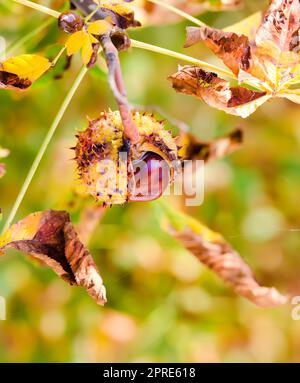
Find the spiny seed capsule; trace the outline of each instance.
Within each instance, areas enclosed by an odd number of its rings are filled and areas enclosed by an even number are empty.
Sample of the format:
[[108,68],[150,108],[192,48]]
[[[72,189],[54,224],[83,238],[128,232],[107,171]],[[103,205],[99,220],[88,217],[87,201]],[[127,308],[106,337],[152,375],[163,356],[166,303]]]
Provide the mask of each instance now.
[[139,131],[140,138],[137,144],[132,145],[124,139],[124,129],[119,112],[102,113],[98,119],[90,121],[88,128],[77,136],[78,140],[75,150],[80,178],[88,193],[92,195],[97,201],[109,204],[122,204],[128,201],[151,201],[160,197],[168,186],[174,179],[178,158],[178,152],[176,143],[170,132],[166,131],[162,122],[157,122],[152,115],[133,112],[133,120]]
[[68,11],[61,14],[58,19],[58,25],[61,30],[69,34],[71,34],[79,31],[83,29],[84,24],[84,20],[77,14],[73,12]]

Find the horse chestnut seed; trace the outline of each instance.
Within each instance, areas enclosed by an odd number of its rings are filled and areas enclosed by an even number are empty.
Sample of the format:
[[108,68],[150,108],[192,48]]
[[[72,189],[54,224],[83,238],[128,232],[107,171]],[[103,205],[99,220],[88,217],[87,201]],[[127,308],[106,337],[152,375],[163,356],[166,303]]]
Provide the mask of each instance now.
[[79,31],[83,29],[84,24],[84,20],[77,14],[73,12],[68,11],[61,14],[58,19],[58,25],[61,30],[69,34],[71,34]]
[[130,179],[128,185],[128,201],[135,202],[153,201],[161,197],[168,186],[170,182],[170,168],[168,164],[159,154],[151,152],[146,152],[139,161],[133,161],[134,174]]

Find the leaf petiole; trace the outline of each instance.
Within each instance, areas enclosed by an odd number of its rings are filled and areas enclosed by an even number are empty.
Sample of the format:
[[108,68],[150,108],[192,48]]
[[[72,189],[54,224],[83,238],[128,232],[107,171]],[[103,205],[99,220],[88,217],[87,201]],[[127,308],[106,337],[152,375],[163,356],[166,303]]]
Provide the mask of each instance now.
[[28,0],[12,0],[15,1],[17,3],[30,7],[41,12],[57,18],[59,17],[61,13],[44,6],[38,4]]
[[53,68],[55,66],[62,55],[66,49],[66,45],[65,47],[64,45],[58,53],[57,56],[53,59],[51,64]]
[[135,48],[139,48],[175,58],[181,60],[185,61],[198,66],[223,75],[235,80],[237,80],[233,73],[227,70],[208,63],[204,61],[185,55],[177,52],[160,47],[146,43],[131,39],[131,46]]

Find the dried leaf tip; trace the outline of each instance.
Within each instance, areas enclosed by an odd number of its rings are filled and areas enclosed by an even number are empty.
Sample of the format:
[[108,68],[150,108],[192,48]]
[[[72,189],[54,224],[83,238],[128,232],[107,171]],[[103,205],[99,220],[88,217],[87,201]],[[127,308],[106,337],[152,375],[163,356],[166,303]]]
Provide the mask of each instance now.
[[232,287],[235,292],[260,307],[274,307],[287,303],[288,298],[282,295],[274,288],[262,287],[257,281],[251,269],[240,256],[224,239],[221,235],[212,231],[208,228],[192,218],[184,214],[172,211],[165,205],[161,204],[169,222],[168,231],[176,239],[201,262],[218,275],[221,279]]
[[[210,106],[224,111],[229,114],[237,115],[246,118],[254,112],[267,101],[276,97],[289,99],[293,102],[300,104],[300,91],[293,86],[300,83],[300,58],[299,54],[300,8],[299,0],[289,0],[285,1],[273,0],[264,18],[259,25],[260,13],[254,14],[245,20],[246,27],[242,22],[223,30],[207,27],[188,27],[185,48],[201,41],[218,56],[236,77],[239,84],[248,87],[232,86],[226,81],[211,73],[205,74],[195,67],[192,71],[181,70],[171,77],[175,89],[179,92],[196,96],[200,98]],[[245,34],[240,33],[241,29]]]
[[50,210],[31,214],[8,229],[0,239],[0,251],[3,252],[7,249],[12,248],[19,250],[39,260],[44,264],[51,268],[54,272],[71,285],[75,285],[84,287],[90,296],[94,298],[99,305],[104,305],[106,302],[106,291],[96,265],[91,255],[79,239],[68,213],[64,211],[56,211]]

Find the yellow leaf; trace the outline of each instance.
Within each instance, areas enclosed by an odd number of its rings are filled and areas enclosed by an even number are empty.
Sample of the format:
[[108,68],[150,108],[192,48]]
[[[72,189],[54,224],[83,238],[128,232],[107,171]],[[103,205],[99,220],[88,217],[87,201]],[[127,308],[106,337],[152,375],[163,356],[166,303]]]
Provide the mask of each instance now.
[[71,35],[67,40],[65,44],[67,51],[68,56],[70,56],[79,51],[83,46],[86,40],[87,34],[87,32],[83,30],[81,31],[79,31]]
[[108,3],[102,3],[102,7],[109,9],[110,9],[115,12],[125,17],[128,15],[130,15],[132,12],[132,8],[129,8],[128,6],[121,3],[112,3],[114,4]]
[[111,29],[112,25],[105,20],[98,20],[96,21],[91,23],[88,27],[88,32],[94,35],[100,35],[105,33]]
[[96,44],[100,42],[91,34],[89,34],[89,38],[91,43],[94,44]]
[[32,54],[25,54],[19,56],[13,57],[9,59],[2,63],[2,70],[11,73],[16,74],[19,78],[23,79],[27,79],[33,82],[37,79],[51,67],[51,63],[48,59],[38,55]]
[[91,57],[93,53],[92,41],[91,40],[92,36],[87,34],[85,38],[85,40],[82,49],[82,58],[84,65],[87,65],[90,61]]

